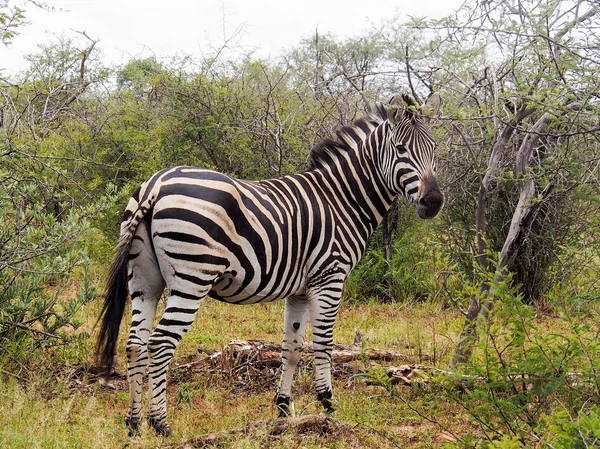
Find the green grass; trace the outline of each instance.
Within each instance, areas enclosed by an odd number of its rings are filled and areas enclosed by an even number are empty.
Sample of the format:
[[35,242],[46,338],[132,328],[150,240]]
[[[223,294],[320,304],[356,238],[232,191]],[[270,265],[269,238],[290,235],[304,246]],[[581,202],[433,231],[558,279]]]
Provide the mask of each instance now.
[[0,434],[0,446],[6,448],[65,448],[92,447],[96,442],[101,442],[100,447],[117,447],[122,440],[118,427],[122,424],[123,420],[117,412],[118,401],[114,398],[108,398],[101,394],[87,394],[71,391],[44,397],[33,383],[26,389],[13,380],[4,380],[0,386],[0,395],[2,423]]

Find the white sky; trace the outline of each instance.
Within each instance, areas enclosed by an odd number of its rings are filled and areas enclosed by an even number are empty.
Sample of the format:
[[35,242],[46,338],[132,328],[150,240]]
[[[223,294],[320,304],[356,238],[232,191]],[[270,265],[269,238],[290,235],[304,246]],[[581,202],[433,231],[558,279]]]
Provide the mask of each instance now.
[[[312,35],[317,28],[321,34],[330,32],[339,37],[350,37],[381,23],[383,19],[393,18],[396,14],[438,17],[449,14],[462,4],[464,0],[420,0],[408,2],[399,0],[161,0],[45,0],[46,4],[60,11],[52,12],[36,9],[32,4],[26,5],[26,16],[31,25],[23,26],[9,48],[0,44],[0,68],[4,74],[14,73],[26,67],[22,55],[34,52],[38,44],[51,42],[54,34],[76,37],[74,30],[86,32],[90,37],[100,39],[98,46],[105,62],[118,63],[126,61],[133,57],[144,57],[154,54],[159,58],[182,54],[197,56],[210,52],[210,48],[220,47],[226,38],[231,38],[239,28],[241,32],[233,41],[245,50],[255,50],[259,56],[274,56],[281,51],[299,43],[300,39]],[[24,0],[12,0],[14,5]]]

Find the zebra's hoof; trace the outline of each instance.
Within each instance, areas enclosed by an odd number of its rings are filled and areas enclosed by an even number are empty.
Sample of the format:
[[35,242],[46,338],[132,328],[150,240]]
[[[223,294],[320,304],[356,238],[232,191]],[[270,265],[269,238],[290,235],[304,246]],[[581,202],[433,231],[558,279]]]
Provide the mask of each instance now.
[[173,430],[169,424],[164,424],[166,425],[161,426],[158,428],[156,428],[156,434],[160,436],[169,437],[173,435]]
[[278,417],[281,418],[289,417],[291,413],[290,410],[290,397],[276,395],[275,398],[275,402],[277,406],[278,410]]
[[131,437],[136,437],[140,435],[140,431],[141,423],[139,419],[132,419],[132,418],[128,416],[125,420],[125,422],[128,428],[128,436]]
[[169,424],[166,421],[164,422],[159,421],[152,418],[148,418],[148,423],[155,431],[158,436],[169,437],[173,435],[173,430]]
[[319,400],[322,404],[324,408],[327,413],[333,413],[336,409],[336,401],[333,400],[332,395],[333,397],[331,389],[317,394],[317,400]]
[[285,404],[280,404],[282,405],[278,405],[278,418],[286,418],[290,416],[291,415],[290,411],[289,406]]
[[333,413],[336,409],[336,405],[337,405],[333,399],[325,399],[321,401],[321,402],[327,414],[328,413]]

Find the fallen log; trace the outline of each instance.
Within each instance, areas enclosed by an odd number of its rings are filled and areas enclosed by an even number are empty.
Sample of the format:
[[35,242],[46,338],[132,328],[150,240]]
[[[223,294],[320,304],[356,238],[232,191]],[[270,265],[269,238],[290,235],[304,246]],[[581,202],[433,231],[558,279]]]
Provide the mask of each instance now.
[[332,433],[342,428],[343,424],[337,420],[329,416],[321,414],[292,417],[255,421],[249,421],[245,427],[218,432],[204,434],[180,442],[165,446],[168,448],[203,448],[209,446],[216,446],[225,443],[233,436],[243,434],[248,434],[265,429],[267,434],[271,436],[275,436],[280,435],[286,432],[293,432],[298,435],[304,435],[312,433],[322,435]]

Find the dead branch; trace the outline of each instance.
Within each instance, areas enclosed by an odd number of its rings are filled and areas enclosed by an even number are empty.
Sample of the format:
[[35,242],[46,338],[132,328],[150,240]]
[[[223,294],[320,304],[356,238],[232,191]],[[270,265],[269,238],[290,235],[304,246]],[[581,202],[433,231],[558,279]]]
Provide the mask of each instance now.
[[486,212],[489,192],[493,182],[498,173],[501,161],[504,156],[506,147],[518,125],[527,117],[533,113],[536,109],[522,105],[514,116],[501,132],[493,147],[492,152],[489,159],[487,168],[479,189],[476,207],[476,233],[478,249],[478,253],[481,267],[487,269],[489,264],[487,257],[487,245],[484,239],[487,229]]
[[[520,245],[532,219],[536,211],[552,191],[553,186],[549,183],[540,194],[536,196],[534,179],[526,174],[529,166],[529,161],[533,153],[535,143],[539,140],[540,134],[552,120],[552,115],[547,112],[534,124],[532,131],[527,134],[522,143],[517,154],[516,172],[517,176],[527,177],[522,186],[518,203],[512,218],[509,231],[500,254],[495,277],[499,281],[505,269],[509,269],[514,262]],[[478,322],[487,319],[494,296],[494,292],[491,287],[488,297],[481,309]]]
[[429,381],[431,378],[431,373],[435,373],[447,375],[453,375],[453,373],[429,366],[418,364],[395,366],[390,366],[386,368],[386,372],[393,385],[399,384],[404,385],[412,385],[415,383],[423,383]]
[[[214,372],[228,373],[238,378],[241,369],[248,371],[250,377],[260,376],[264,378],[265,368],[271,372],[269,384],[274,380],[275,372],[272,368],[278,368],[281,364],[280,345],[260,340],[233,340],[221,350],[196,361],[178,366],[178,370],[195,367],[199,370],[207,370]],[[440,378],[446,379],[445,388],[461,391],[471,388],[478,384],[485,384],[485,377],[462,374],[418,363],[411,363],[395,366],[388,366],[384,368],[391,385],[402,385],[406,386],[423,385],[439,382]],[[360,368],[349,363],[357,360],[382,361],[396,360],[409,357],[405,354],[372,348],[363,350],[349,345],[336,345],[333,360],[333,375],[361,377],[366,379],[368,385],[381,385],[381,383]],[[269,435],[275,435],[288,430],[288,426],[296,427],[301,421],[285,422],[279,424],[275,421],[261,421],[256,424],[260,426],[270,425]],[[526,388],[531,388],[540,378],[537,374],[519,373],[507,377],[507,381],[516,380]],[[204,441],[221,440],[224,434],[219,433],[196,437]],[[574,385],[582,379],[582,373],[568,373],[568,381]],[[302,358],[306,361],[313,353],[309,348],[305,346]],[[245,429],[239,429],[226,434],[241,433]],[[278,433],[276,429],[281,425],[287,426]],[[249,423],[248,427],[256,428],[255,423]],[[501,384],[498,389],[507,388]],[[306,418],[310,424],[312,419]]]
[[[64,111],[76,100],[83,94],[92,82],[92,81],[86,79],[86,62],[93,51],[96,45],[99,41],[99,39],[93,39],[84,32],[72,30],[82,35],[90,41],[90,43],[86,48],[81,51],[81,58],[78,75],[78,83],[74,90],[71,91],[67,97],[63,100],[61,104],[48,114],[44,113],[46,116],[48,122],[53,121],[58,118],[60,114]],[[49,102],[50,96],[47,99]]]
[[3,369],[0,369],[0,372],[3,374],[13,377],[22,382],[27,382],[27,379],[24,378],[16,374],[10,372]]
[[405,50],[405,59],[407,78],[411,92],[412,96],[414,97],[418,104],[422,103],[416,91],[412,82],[411,73],[411,66],[409,62],[409,47],[410,46],[406,45]]
[[[251,363],[258,368],[270,367],[277,368],[281,365],[281,345],[259,340],[233,340],[220,351],[212,353],[200,347],[199,352],[209,353],[211,354],[198,360],[178,366],[178,368],[183,369],[201,365],[215,366],[239,366],[243,364]],[[362,348],[352,345],[335,344],[332,353],[332,364],[346,364],[358,360],[391,361],[409,361],[414,360],[415,356],[395,351],[367,348]],[[306,361],[313,357],[313,349],[308,345],[304,345],[302,352],[301,360]],[[421,354],[420,359],[431,360],[430,356]]]
[[425,365],[419,364],[409,364],[411,365],[392,366],[386,367],[386,372],[390,380],[392,385],[402,385],[409,386],[417,384],[426,384],[432,381],[434,375],[441,375],[452,379],[453,383],[453,387],[457,390],[462,391],[468,388],[472,388],[475,383],[483,382],[484,378],[464,375],[458,376],[456,373]]

